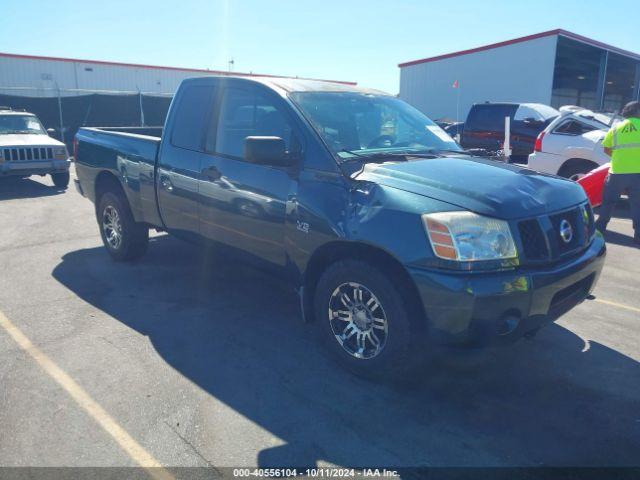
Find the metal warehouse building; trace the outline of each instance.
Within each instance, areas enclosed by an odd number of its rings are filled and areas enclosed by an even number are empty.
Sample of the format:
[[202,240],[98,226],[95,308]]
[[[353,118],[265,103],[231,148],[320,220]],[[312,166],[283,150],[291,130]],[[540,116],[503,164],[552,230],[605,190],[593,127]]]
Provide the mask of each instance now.
[[65,58],[47,57],[0,53],[0,93],[30,96],[57,96],[59,91],[62,96],[76,95],[88,92],[121,92],[172,95],[182,80],[186,78],[215,75],[253,76],[287,78],[279,75],[265,75],[211,70],[148,65]]
[[503,102],[536,102],[554,106],[577,105],[596,110],[617,111],[628,101],[639,98],[640,76],[640,55],[611,46],[564,30],[558,29],[472,49],[400,64],[400,97],[435,119],[465,119],[472,104],[486,101]]
[[159,126],[163,124],[172,97],[181,81],[186,78],[215,75],[256,76],[278,78],[286,78],[281,76],[147,65],[0,53],[0,105],[29,111],[39,116],[46,128],[54,128],[56,137],[69,144],[80,126]]

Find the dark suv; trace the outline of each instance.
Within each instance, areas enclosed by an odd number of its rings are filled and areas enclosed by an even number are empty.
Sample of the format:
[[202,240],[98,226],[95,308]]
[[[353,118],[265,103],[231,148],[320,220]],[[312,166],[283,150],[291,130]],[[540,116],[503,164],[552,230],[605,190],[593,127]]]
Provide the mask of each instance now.
[[512,151],[511,162],[526,163],[528,155],[533,152],[536,138],[540,132],[546,128],[552,120],[558,117],[560,113],[553,108],[542,104],[530,103],[489,103],[473,104],[468,115],[461,138],[461,145],[466,149],[483,149],[493,153],[502,149],[505,137],[505,117],[511,117],[511,133],[510,138]]

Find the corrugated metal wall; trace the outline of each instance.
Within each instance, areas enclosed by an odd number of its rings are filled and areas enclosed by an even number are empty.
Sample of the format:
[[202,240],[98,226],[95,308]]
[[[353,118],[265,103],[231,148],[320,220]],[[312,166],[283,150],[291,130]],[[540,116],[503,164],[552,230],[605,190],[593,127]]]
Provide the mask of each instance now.
[[[400,74],[400,97],[422,111],[434,120],[445,118],[455,120],[457,115],[464,121],[472,104],[485,101],[528,102],[550,104],[554,71],[557,36],[554,35],[482,51],[439,60],[402,67]],[[460,90],[451,87],[457,79]],[[460,103],[458,114],[456,105],[458,94]]]
[[[36,96],[53,96],[52,90],[61,89],[64,96],[75,94],[64,90],[100,90],[157,93],[174,93],[181,81],[186,78],[209,75],[205,72],[116,65],[87,62],[8,57],[0,55],[0,93]],[[16,90],[17,86],[23,90]]]

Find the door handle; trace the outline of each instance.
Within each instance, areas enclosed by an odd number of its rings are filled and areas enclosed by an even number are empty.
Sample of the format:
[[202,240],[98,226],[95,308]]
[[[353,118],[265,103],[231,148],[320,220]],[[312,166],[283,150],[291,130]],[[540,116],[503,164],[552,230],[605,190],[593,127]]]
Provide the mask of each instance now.
[[160,180],[160,185],[161,183],[162,188],[169,192],[172,192],[174,188],[169,178],[165,176],[162,176]]

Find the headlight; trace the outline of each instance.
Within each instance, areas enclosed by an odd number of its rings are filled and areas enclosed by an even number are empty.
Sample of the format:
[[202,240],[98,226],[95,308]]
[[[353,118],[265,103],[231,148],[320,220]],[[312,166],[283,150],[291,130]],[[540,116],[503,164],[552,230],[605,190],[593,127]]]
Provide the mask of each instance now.
[[53,150],[54,158],[57,159],[66,159],[68,158],[68,154],[66,148],[67,147],[54,147]]
[[504,221],[479,215],[471,212],[459,211],[455,212],[445,212],[430,214],[424,214],[422,218],[430,241],[436,256],[444,259],[463,262],[469,261],[498,260],[512,259],[517,258],[517,252],[508,223]]

